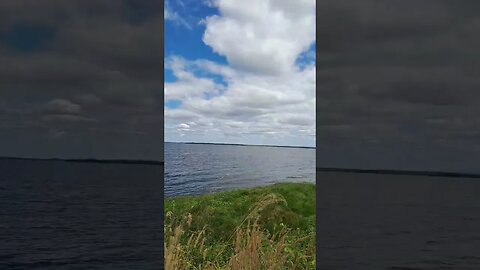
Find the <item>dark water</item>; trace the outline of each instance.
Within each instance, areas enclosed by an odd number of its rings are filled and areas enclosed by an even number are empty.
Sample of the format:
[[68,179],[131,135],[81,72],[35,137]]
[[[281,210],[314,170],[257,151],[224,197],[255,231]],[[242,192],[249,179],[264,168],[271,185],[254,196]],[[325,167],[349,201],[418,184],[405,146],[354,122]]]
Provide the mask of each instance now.
[[192,144],[165,143],[165,196],[189,195],[206,193],[235,188],[251,187],[280,182],[315,182],[315,149],[267,147],[243,146]]
[[0,269],[161,269],[163,253],[162,182],[163,166],[77,163],[72,163],[53,161],[14,161],[0,160]]
[[319,205],[317,212],[317,230],[318,240],[317,245],[320,255],[317,259],[318,269],[453,269],[480,269],[480,179],[365,174],[328,172],[317,172],[317,201]]

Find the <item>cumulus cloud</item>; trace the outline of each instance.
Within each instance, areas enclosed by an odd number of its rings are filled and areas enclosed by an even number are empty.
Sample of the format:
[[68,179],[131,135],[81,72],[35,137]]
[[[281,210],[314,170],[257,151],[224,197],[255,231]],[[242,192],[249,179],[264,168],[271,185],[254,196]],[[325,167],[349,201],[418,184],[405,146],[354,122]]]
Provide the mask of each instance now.
[[165,68],[170,69],[178,80],[173,83],[164,83],[165,96],[165,100],[176,99],[183,99],[200,98],[207,94],[218,95],[223,88],[223,86],[216,84],[213,80],[205,78],[198,77],[188,68],[195,63],[190,63],[184,59],[176,56],[174,56],[167,59],[166,60]]
[[315,62],[307,61],[301,68],[296,60],[308,52],[315,40],[315,1],[264,1],[254,4],[259,7],[251,11],[248,4],[222,0],[210,2],[218,9],[220,14],[206,18],[203,41],[219,54],[225,56],[228,61],[228,66],[204,59],[187,59],[177,55],[171,55],[165,59],[165,67],[170,70],[175,77],[175,81],[165,83],[165,100],[177,99],[182,101],[182,107],[165,109],[167,140],[176,140],[176,134],[185,134],[182,140],[186,140],[184,121],[189,120],[202,125],[195,128],[190,127],[191,134],[188,138],[192,140],[232,142],[283,144],[314,145],[315,123]]
[[[265,135],[282,134],[290,138],[282,143],[313,144],[312,138],[305,138],[303,133],[299,134],[300,127],[309,127],[314,133],[315,127],[315,66],[310,66],[302,71],[293,73],[283,77],[267,77],[237,73],[229,78],[227,88],[215,83],[213,79],[198,78],[190,73],[192,77],[188,79],[180,79],[173,83],[167,83],[165,87],[165,98],[181,98],[183,102],[180,108],[166,108],[165,113],[167,125],[188,119],[194,121],[201,120],[219,128],[217,132],[210,128],[205,129],[205,133],[216,133],[214,137],[241,133],[246,134],[256,133]],[[205,99],[204,93],[210,93],[210,98]],[[270,136],[274,142],[278,138]],[[176,93],[168,94],[175,89]],[[200,79],[205,83],[199,83]],[[301,140],[294,140],[295,137]],[[249,140],[246,136],[244,139]]]
[[232,66],[256,73],[277,74],[283,74],[295,70],[295,61],[302,52],[308,50],[315,38],[315,1],[307,0],[297,1],[293,0],[275,1],[257,1],[251,0],[240,3],[233,1],[220,0],[213,3],[219,9],[220,15],[214,15],[205,19],[206,28],[203,38],[204,42],[211,47],[218,53],[225,56]]

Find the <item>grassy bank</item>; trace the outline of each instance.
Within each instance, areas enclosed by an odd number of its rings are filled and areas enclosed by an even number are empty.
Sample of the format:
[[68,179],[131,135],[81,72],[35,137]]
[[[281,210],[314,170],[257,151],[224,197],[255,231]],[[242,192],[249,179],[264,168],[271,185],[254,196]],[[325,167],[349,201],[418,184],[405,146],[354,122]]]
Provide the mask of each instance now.
[[310,269],[315,269],[315,185],[306,183],[283,183],[269,186],[250,189],[243,189],[200,196],[182,197],[167,199],[165,203],[165,269]]

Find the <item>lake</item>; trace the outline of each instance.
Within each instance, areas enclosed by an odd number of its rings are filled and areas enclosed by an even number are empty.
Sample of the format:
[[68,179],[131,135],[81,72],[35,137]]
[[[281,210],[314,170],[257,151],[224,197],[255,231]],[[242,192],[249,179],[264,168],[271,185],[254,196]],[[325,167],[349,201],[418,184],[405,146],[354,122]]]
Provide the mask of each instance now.
[[[84,163],[57,161],[0,159],[0,240],[0,269],[161,269],[163,254],[163,179],[164,167],[159,165]],[[173,144],[165,143],[165,196],[196,194],[242,187],[249,187],[285,181],[315,181],[315,150],[311,149],[267,147]]]
[[163,261],[163,209],[162,184],[163,166],[153,165],[80,163],[56,161],[0,160],[0,269],[161,269]]
[[[54,161],[0,160],[0,269],[161,269],[163,253],[162,223],[163,209],[162,178],[164,167],[158,165],[81,163]],[[337,172],[317,172],[318,230],[318,266],[322,269],[478,269],[480,239],[480,179],[347,173]],[[170,196],[203,193],[240,187],[248,187],[284,181],[314,181],[315,150],[310,149],[234,146],[165,144],[166,191]]]
[[223,145],[170,143],[165,143],[164,148],[165,170],[165,197],[184,195],[191,195],[202,194],[237,188],[247,188],[281,182],[315,182],[315,149],[301,148]]
[[399,269],[480,269],[480,179],[430,176],[395,175],[360,173],[327,172],[317,171],[317,249],[320,255],[317,259],[317,269]]

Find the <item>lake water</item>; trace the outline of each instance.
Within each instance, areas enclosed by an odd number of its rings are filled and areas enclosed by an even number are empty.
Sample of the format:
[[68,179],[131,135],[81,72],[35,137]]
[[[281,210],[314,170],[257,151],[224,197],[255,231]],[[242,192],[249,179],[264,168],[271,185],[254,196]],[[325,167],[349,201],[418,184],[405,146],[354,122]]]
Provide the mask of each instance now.
[[281,182],[315,182],[315,149],[301,148],[266,147],[199,144],[165,143],[164,149],[165,169],[165,197],[185,195],[201,194],[236,188],[247,188]]
[[163,166],[141,165],[77,163],[54,161],[32,161],[0,160],[0,269],[161,269],[163,260],[163,213],[162,182]]
[[[0,160],[0,269],[162,269],[163,246],[162,227],[163,188],[162,184],[163,166],[155,165],[78,163],[55,161]],[[480,269],[480,179],[322,172],[317,172],[318,230],[317,248],[321,256],[317,260],[319,269]],[[206,145],[167,144],[165,146],[165,192],[168,196],[203,193],[240,187],[249,187],[285,181],[315,181],[315,149]]]
[[317,269],[335,270],[364,269],[456,269],[480,269],[480,179],[420,176],[390,175],[356,173],[324,172],[318,171],[317,176],[317,201],[319,205],[317,211],[317,249],[320,255],[317,259]]
[[[0,164],[0,269],[162,269],[163,247],[163,179],[164,167],[160,165],[81,163],[57,161],[10,160],[1,159]],[[311,149],[233,146],[173,144],[166,143],[165,147],[166,179],[165,194],[170,196],[202,193],[239,187],[248,187],[284,181],[315,181],[315,151]]]

